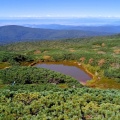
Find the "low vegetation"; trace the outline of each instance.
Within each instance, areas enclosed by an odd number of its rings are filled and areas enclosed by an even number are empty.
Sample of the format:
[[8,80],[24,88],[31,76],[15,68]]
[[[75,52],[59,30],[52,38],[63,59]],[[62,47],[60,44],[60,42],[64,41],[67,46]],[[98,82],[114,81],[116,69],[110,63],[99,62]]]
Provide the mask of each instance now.
[[1,79],[3,84],[17,84],[17,85],[21,84],[25,85],[23,84],[45,84],[49,83],[58,84],[64,84],[69,87],[71,87],[75,85],[75,86],[79,86],[80,88],[80,85],[78,81],[73,78],[69,77],[70,76],[65,75],[52,71],[51,71],[47,69],[42,68],[30,67],[10,67],[12,68],[8,68],[0,71],[0,79]]
[[6,89],[0,91],[0,102],[1,100],[0,107],[0,119],[7,120],[24,120],[22,119],[28,120],[32,119],[33,120],[81,120],[94,120],[92,119],[98,120],[103,119],[101,120],[106,120],[110,119],[115,120],[119,120],[120,116],[119,111],[120,113],[120,101],[119,103],[120,96],[120,92],[116,90],[101,90],[86,88],[73,88],[65,89],[57,88],[57,90],[55,85],[53,85],[49,90],[49,86],[46,85],[38,86],[38,90],[34,85],[30,86],[32,85],[26,87],[28,88],[26,89],[25,90],[26,86],[18,89],[16,90],[13,86],[12,90]]
[[[53,41],[31,42],[24,42],[7,45],[0,47],[0,102],[0,119],[3,120],[41,120],[105,120],[120,120],[120,90],[120,56],[119,52],[120,46],[120,35],[115,35],[117,36],[101,37],[84,38],[76,39],[70,39]],[[88,81],[85,86],[81,85],[77,80],[68,76],[42,68],[37,68],[32,65],[41,62],[66,62],[69,61],[72,65],[76,65],[83,68],[87,72],[92,75],[92,80]]]
[[[77,62],[87,69],[90,72],[97,77],[94,77],[97,82],[94,82],[94,85],[89,85],[94,87],[99,86],[98,83],[97,78],[101,83],[103,85],[99,85],[104,87],[104,79],[108,79],[108,82],[112,80],[118,84],[118,88],[120,88],[120,61],[120,56],[119,51],[120,45],[119,47],[120,41],[120,35],[115,35],[117,36],[101,37],[84,38],[76,39],[71,39],[52,41],[32,42],[28,42],[12,44],[11,45],[1,46],[0,57],[0,62],[2,65],[1,69],[7,67],[6,64],[10,64],[7,66],[15,65],[19,65],[17,66],[23,65],[27,65],[34,64],[38,62],[53,62],[70,61]],[[112,84],[106,87],[109,88],[117,88],[115,87],[110,87],[114,85]],[[102,82],[103,79],[103,84]]]

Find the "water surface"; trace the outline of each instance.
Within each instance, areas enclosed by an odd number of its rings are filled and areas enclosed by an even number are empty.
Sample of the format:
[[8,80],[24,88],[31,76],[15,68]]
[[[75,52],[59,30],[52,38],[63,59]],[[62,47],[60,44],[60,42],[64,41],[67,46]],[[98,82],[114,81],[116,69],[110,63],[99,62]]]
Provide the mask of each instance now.
[[42,64],[37,64],[35,65],[36,67],[45,68],[58,72],[62,73],[66,75],[68,75],[74,78],[83,83],[87,82],[86,81],[91,79],[91,76],[81,69],[79,67],[66,65],[64,64],[54,64],[44,63],[40,63]]

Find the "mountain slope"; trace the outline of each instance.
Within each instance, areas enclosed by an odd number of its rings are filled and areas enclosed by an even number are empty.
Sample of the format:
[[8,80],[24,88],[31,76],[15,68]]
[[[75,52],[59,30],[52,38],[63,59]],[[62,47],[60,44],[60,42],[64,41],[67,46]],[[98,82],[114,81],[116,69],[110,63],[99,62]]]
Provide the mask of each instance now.
[[108,35],[108,33],[86,31],[78,30],[60,30],[46,29],[36,28],[32,28],[20,26],[12,25],[8,25],[10,26],[4,26],[0,27],[0,44],[10,43],[14,42],[34,40],[50,40],[57,39],[74,38],[87,37],[91,36],[95,36]]

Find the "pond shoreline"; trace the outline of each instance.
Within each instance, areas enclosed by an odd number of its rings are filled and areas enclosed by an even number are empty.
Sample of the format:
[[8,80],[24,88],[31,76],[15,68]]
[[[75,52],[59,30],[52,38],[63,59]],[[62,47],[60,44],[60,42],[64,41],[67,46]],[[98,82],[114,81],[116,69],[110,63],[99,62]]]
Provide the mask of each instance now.
[[[91,72],[86,69],[88,68],[84,68],[86,67],[82,64],[78,62],[74,61],[68,61],[54,62],[43,62],[39,61],[35,62],[35,61],[28,66],[34,66],[38,64],[58,64],[58,65],[62,64],[68,66],[73,66],[78,68],[83,71],[91,77],[91,79],[90,80],[94,78],[94,76]],[[85,86],[87,81],[85,82],[81,81],[83,82],[79,81],[81,84]]]

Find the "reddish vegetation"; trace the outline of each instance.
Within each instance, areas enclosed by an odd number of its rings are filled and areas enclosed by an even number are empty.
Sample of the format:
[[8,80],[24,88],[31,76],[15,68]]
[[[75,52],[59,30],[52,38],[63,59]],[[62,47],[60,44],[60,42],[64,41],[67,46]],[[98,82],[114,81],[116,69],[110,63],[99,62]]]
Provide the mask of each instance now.
[[115,50],[114,51],[115,54],[120,54],[120,49],[117,49]]
[[98,66],[102,66],[105,62],[105,60],[104,59],[100,59],[98,62]]
[[93,60],[95,59],[91,58],[89,60],[89,64],[93,63]]
[[85,57],[81,57],[80,60],[82,62],[86,61],[85,60]]
[[42,52],[39,50],[37,50],[33,53],[36,54],[40,54]]

